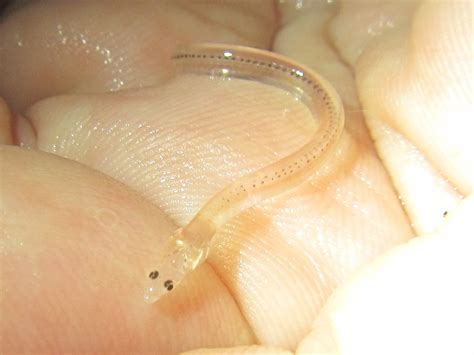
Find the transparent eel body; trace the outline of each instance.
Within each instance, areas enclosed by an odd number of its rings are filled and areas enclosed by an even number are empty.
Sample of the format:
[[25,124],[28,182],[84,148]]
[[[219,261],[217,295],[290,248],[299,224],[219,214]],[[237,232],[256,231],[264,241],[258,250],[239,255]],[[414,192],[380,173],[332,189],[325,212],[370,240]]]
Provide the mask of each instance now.
[[312,114],[318,122],[318,128],[309,141],[296,151],[277,161],[248,175],[241,177],[213,196],[185,227],[177,229],[167,240],[158,257],[156,268],[149,271],[145,293],[145,300],[150,303],[157,301],[161,296],[176,288],[183,278],[206,260],[212,238],[218,229],[237,214],[263,200],[283,193],[301,184],[320,167],[323,160],[334,151],[344,126],[344,110],[338,95],[329,83],[313,71],[281,55],[262,50],[240,46],[205,44],[194,44],[180,50],[172,57],[179,72],[196,74],[221,79],[238,79],[256,81],[280,88],[289,92],[306,104]]

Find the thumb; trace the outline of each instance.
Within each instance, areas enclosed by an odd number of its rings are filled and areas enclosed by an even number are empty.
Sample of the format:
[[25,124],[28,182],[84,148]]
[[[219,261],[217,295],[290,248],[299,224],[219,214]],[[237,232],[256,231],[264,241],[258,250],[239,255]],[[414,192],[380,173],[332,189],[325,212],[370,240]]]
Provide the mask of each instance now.
[[298,346],[298,353],[326,354],[330,353],[353,354],[442,354],[454,353],[461,354],[474,352],[472,341],[472,320],[474,316],[474,286],[465,280],[472,278],[471,271],[474,267],[474,260],[472,259],[474,224],[471,217],[474,213],[474,197],[469,197],[454,211],[445,224],[437,233],[417,238],[381,257],[364,270],[349,284],[335,293],[316,320],[310,333]]

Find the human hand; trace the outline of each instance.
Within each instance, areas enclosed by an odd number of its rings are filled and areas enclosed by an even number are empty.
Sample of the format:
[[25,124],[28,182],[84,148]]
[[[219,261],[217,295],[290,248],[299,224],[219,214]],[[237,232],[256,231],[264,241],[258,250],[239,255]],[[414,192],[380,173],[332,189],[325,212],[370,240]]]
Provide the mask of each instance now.
[[[456,211],[459,201],[472,192],[472,158],[468,134],[472,89],[469,14],[468,4],[369,4],[343,3],[340,9],[320,3],[298,10],[286,3],[274,8],[271,2],[240,2],[229,5],[134,2],[49,2],[25,4],[2,19],[1,30],[0,92],[11,106],[27,118],[15,117],[12,138],[7,111],[2,111],[3,143],[15,141],[37,149],[29,151],[7,146],[2,147],[2,352],[174,352],[200,348],[239,347],[228,352],[243,353],[245,345],[260,344],[250,351],[315,353],[319,350],[345,353],[415,353],[461,349],[468,340],[462,322],[472,315],[468,280],[472,201],[468,197]],[[329,79],[341,95],[346,107],[346,130],[336,154],[322,172],[289,197],[264,202],[237,217],[216,235],[209,261],[188,278],[180,289],[152,306],[143,303],[141,282],[160,245],[175,227],[186,223],[213,194],[241,175],[265,165],[299,147],[311,131],[310,119],[301,105],[271,88],[236,82],[232,91],[223,92],[205,78],[174,77],[168,57],[177,43],[209,40],[272,49],[305,63]],[[427,311],[443,314],[435,324]],[[413,234],[433,234],[407,243]],[[396,195],[405,202],[406,217]],[[368,136],[364,119],[374,138]],[[447,304],[434,311],[432,305]]]

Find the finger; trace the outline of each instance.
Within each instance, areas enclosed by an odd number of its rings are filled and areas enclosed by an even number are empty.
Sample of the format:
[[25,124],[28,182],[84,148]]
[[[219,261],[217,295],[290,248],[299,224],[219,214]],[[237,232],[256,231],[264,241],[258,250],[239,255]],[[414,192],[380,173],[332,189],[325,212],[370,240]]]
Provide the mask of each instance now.
[[403,200],[414,226],[419,233],[426,233],[435,230],[443,219],[444,214],[455,206],[463,195],[472,191],[473,176],[470,133],[473,97],[472,80],[472,51],[467,50],[471,47],[472,34],[472,15],[468,4],[461,2],[429,2],[419,5],[410,2],[361,6],[348,2],[343,4],[341,11],[334,23],[332,34],[340,53],[351,62],[354,68],[367,122],[380,154],[386,165]]
[[472,239],[474,228],[472,217],[474,210],[474,200],[471,196],[461,203],[452,214],[439,232],[434,235],[420,237],[388,253],[373,263],[350,284],[336,291],[314,324],[313,330],[298,348],[297,353],[325,354],[330,353],[359,354],[435,354],[458,353],[468,354],[473,352],[471,325],[474,314],[472,302],[474,295],[474,289],[469,281],[474,264],[470,251],[474,246]]
[[28,105],[42,98],[65,93],[84,93],[113,91],[152,85],[166,81],[170,76],[171,70],[170,55],[177,44],[200,41],[244,44],[264,48],[269,46],[276,20],[271,1],[208,2],[202,3],[179,1],[89,1],[69,2],[51,0],[39,2],[29,2],[8,13],[0,24],[0,38],[2,58],[0,92],[19,113]]
[[253,336],[230,294],[208,266],[204,266],[184,281],[183,287],[176,291],[173,298],[163,299],[162,303],[150,305],[143,301],[146,266],[152,264],[163,240],[162,236],[175,228],[172,222],[157,208],[123,185],[85,166],[45,153],[4,146],[0,150],[1,195],[0,232],[2,297],[0,301],[2,352],[9,353],[135,352],[140,353],[157,351],[164,353],[175,352],[203,346],[228,346],[253,343]]

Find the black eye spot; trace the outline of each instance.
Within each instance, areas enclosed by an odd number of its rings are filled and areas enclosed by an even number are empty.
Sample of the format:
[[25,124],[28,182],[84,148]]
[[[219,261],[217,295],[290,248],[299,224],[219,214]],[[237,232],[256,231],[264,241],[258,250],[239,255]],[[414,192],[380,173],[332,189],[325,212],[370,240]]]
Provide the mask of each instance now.
[[153,270],[155,271],[150,272],[149,277],[151,279],[155,279],[159,276],[159,272],[157,270]]
[[168,280],[164,282],[164,287],[169,291],[171,291],[173,288],[173,282],[172,280]]

